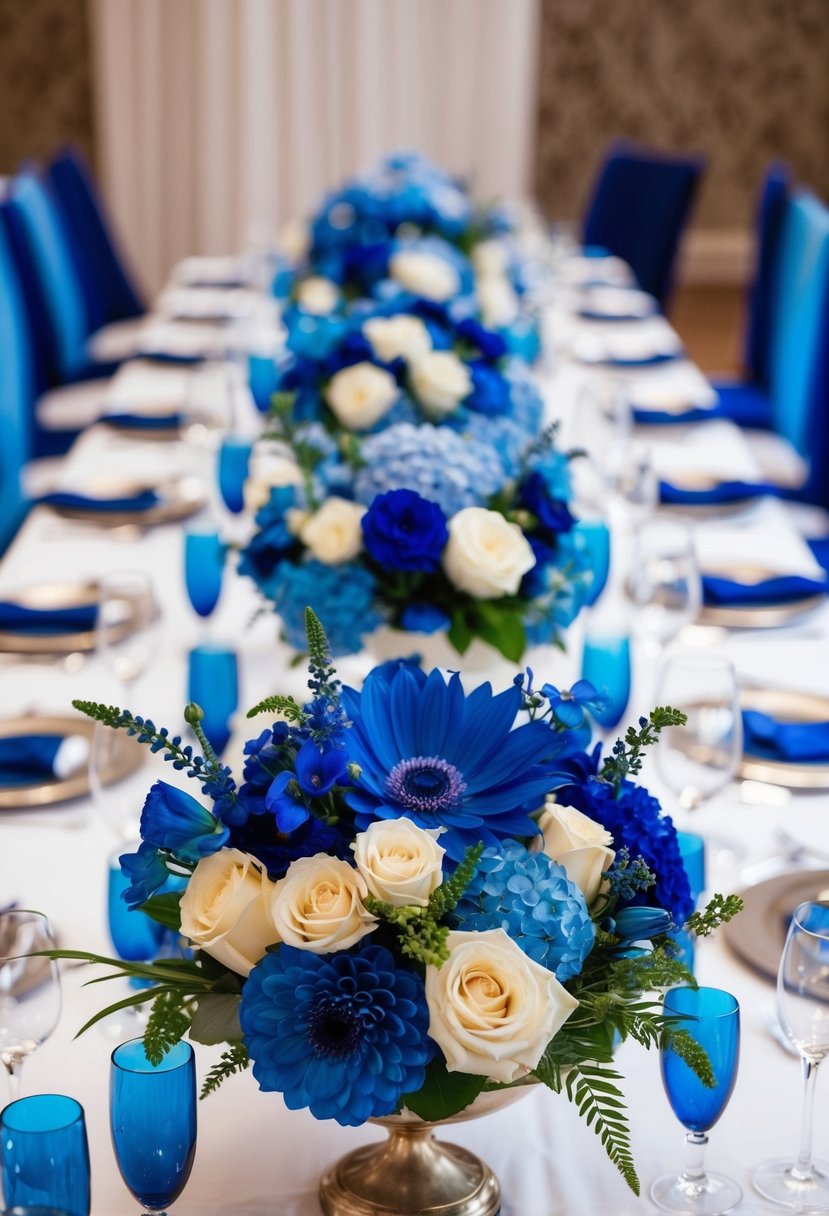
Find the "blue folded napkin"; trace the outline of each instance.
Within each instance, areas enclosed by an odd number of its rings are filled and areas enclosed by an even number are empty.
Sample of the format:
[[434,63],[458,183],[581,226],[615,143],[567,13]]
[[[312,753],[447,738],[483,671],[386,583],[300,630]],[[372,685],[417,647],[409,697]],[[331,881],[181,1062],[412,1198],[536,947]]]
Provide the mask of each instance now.
[[204,362],[208,356],[204,354],[185,353],[160,350],[144,350],[139,352],[139,357],[143,360],[164,364],[170,364],[189,365]]
[[634,401],[632,405],[632,416],[636,425],[672,425],[709,420],[721,416],[716,407],[708,407],[692,406],[680,412],[637,407]]
[[138,414],[125,412],[104,414],[100,420],[109,425],[126,430],[177,430],[182,424],[184,416],[179,412],[157,415]]
[[37,504],[60,508],[79,509],[86,511],[103,513],[138,512],[147,511],[159,504],[159,496],[152,490],[146,489],[134,495],[111,498],[99,498],[71,492],[56,492],[45,495],[36,500]]
[[650,314],[644,314],[640,312],[623,311],[615,312],[604,310],[597,310],[586,307],[578,310],[577,316],[584,320],[599,322],[618,322],[635,321],[640,322]]
[[784,761],[797,762],[829,760],[829,722],[816,722],[802,723],[782,722],[764,713],[753,710],[744,710],[742,714],[744,737],[744,751],[751,754]]
[[0,738],[0,786],[9,787],[26,785],[54,777],[54,764],[59,750],[64,741],[64,736],[52,734],[41,734]]
[[90,631],[95,628],[98,610],[98,606],[94,603],[52,608],[34,608],[10,601],[0,601],[0,629],[13,632],[47,635]]
[[743,583],[719,576],[703,575],[702,579],[704,603],[708,605],[745,605],[784,604],[814,595],[829,593],[829,580],[815,580],[801,576],[778,576],[754,583]]
[[780,488],[770,483],[758,483],[735,480],[721,482],[710,487],[698,489],[679,487],[665,481],[660,481],[660,501],[667,504],[692,506],[697,505],[711,505],[737,503],[749,499],[765,496],[779,496]]
[[662,352],[654,352],[653,354],[626,358],[616,357],[603,358],[595,361],[596,366],[627,368],[635,368],[652,366],[676,360],[685,357],[685,350],[679,347],[676,351]]

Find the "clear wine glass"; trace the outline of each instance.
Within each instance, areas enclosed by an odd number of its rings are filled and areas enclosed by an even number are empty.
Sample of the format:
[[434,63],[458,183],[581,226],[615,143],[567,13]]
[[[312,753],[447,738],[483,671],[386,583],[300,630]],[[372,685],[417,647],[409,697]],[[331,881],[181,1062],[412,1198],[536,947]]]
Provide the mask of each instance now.
[[57,1025],[61,1010],[61,990],[57,962],[43,957],[31,957],[34,952],[54,950],[55,942],[50,923],[43,913],[27,910],[12,910],[0,913],[0,1059],[8,1072],[10,1097],[14,1100],[20,1097],[20,1077],[24,1061],[51,1035]]
[[752,1175],[755,1188],[764,1198],[800,1212],[829,1212],[829,1164],[815,1161],[812,1154],[812,1125],[818,1065],[829,1052],[829,902],[803,902],[793,913],[778,971],[777,996],[779,1019],[784,1031],[801,1056],[804,1085],[800,1148],[796,1159],[777,1159],[761,1164]]
[[121,571],[109,574],[100,579],[100,600],[96,632],[96,649],[107,667],[122,685],[127,686],[134,683],[150,666],[155,656],[160,613],[151,581],[146,574],[136,571]]
[[707,1133],[721,1116],[732,1094],[738,1069],[740,1034],[739,1004],[731,994],[716,988],[677,987],[665,993],[664,1011],[677,1019],[676,1028],[684,1031],[705,1049],[715,1077],[715,1087],[706,1087],[689,1066],[668,1047],[661,1051],[661,1066],[663,1085],[674,1113],[686,1129],[686,1165],[681,1173],[662,1176],[651,1185],[651,1199],[661,1210],[688,1216],[724,1216],[738,1206],[742,1199],[742,1190],[732,1178],[704,1170],[703,1159],[708,1140]]
[[742,753],[742,723],[736,674],[730,661],[723,655],[701,651],[682,651],[668,657],[661,670],[656,697],[657,704],[671,706],[687,715],[687,725],[663,729],[656,751],[656,763],[663,782],[676,795],[682,808],[695,810],[728,784],[735,776]]
[[629,597],[636,608],[635,622],[637,631],[656,651],[677,636],[681,630],[695,620],[699,612],[702,599],[702,585],[691,530],[682,522],[669,519],[653,519],[642,524],[634,537],[627,588]]

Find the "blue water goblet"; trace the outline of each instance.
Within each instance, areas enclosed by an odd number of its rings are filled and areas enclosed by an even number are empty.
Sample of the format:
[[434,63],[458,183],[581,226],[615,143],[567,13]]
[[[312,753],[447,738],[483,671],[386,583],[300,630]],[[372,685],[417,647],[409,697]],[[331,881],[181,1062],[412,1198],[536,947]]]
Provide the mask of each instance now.
[[186,588],[191,605],[199,616],[206,618],[212,614],[220,597],[222,586],[226,549],[217,531],[209,527],[199,529],[194,527],[185,533],[184,546],[184,567]]
[[228,435],[221,444],[218,461],[218,482],[221,496],[228,510],[235,514],[241,513],[244,507],[244,485],[248,475],[252,446],[250,440]]
[[591,710],[592,715],[598,724],[606,730],[611,730],[617,726],[626,711],[630,695],[631,683],[631,662],[629,638],[625,635],[616,635],[601,633],[588,633],[585,638],[582,659],[582,678],[590,681],[606,698],[605,707]]
[[599,518],[584,518],[577,522],[574,529],[575,533],[583,539],[585,549],[590,565],[591,581],[586,592],[585,603],[589,606],[594,605],[607,584],[610,566],[610,533],[606,520]]
[[[122,897],[130,882],[121,869],[119,857],[122,853],[135,851],[138,841],[131,844],[120,846],[108,858],[107,893],[107,916],[110,939],[119,958],[128,962],[149,962],[159,955],[165,935],[165,929],[139,909],[131,909]],[[99,1023],[101,1030],[110,1040],[121,1039],[140,1032],[146,1019],[144,1015],[146,1007],[142,1002],[115,1011]],[[125,985],[122,1000],[134,995],[151,985],[151,981],[133,978]]]
[[732,1178],[704,1169],[703,1158],[710,1128],[718,1121],[728,1103],[736,1081],[739,1057],[740,1029],[739,1004],[734,996],[722,990],[708,987],[676,987],[665,993],[664,1012],[676,1019],[674,1029],[684,1031],[705,1049],[716,1081],[713,1087],[706,1087],[686,1062],[668,1046],[661,1050],[661,1067],[663,1084],[674,1114],[687,1129],[685,1169],[681,1173],[665,1175],[654,1182],[651,1188],[651,1199],[661,1210],[691,1216],[721,1216],[734,1210],[742,1201],[742,1190]]
[[83,1109],[74,1098],[55,1094],[40,1094],[12,1101],[0,1114],[0,1176],[5,1204],[10,1208],[57,1210],[65,1216],[90,1216],[90,1165]]
[[120,1045],[112,1052],[110,1083],[110,1125],[113,1148],[123,1181],[147,1213],[163,1213],[179,1196],[187,1183],[195,1157],[197,1128],[195,1060],[190,1043],[180,1042],[171,1048],[157,1065],[146,1058],[143,1039],[134,1039]]
[[239,704],[237,659],[234,650],[204,643],[189,652],[188,699],[202,707],[204,715],[201,725],[211,745],[217,754],[221,754],[229,741],[231,731],[230,722]]

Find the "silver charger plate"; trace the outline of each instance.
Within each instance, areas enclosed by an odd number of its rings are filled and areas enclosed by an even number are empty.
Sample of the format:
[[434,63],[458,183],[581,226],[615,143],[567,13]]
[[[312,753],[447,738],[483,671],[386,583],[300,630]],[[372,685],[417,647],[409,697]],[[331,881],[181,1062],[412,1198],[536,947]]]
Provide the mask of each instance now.
[[741,893],[745,909],[722,928],[723,937],[730,949],[744,962],[772,982],[776,980],[779,963],[792,914],[800,903],[817,898],[829,889],[829,870],[809,870],[779,875],[760,883]]

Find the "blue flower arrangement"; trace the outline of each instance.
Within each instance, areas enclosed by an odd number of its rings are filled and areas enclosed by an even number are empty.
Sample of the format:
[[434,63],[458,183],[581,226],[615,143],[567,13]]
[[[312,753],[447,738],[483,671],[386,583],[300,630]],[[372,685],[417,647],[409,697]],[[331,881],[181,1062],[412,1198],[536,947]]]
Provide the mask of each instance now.
[[[425,674],[405,661],[386,664],[369,673],[361,692],[339,686],[321,624],[308,609],[309,700],[271,696],[247,714],[268,714],[272,723],[246,745],[242,783],[214,755],[201,727],[202,710],[191,703],[184,716],[203,754],[155,723],[117,708],[78,700],[75,707],[108,727],[125,730],[196,782],[201,799],[156,780],[141,811],[141,848],[120,860],[129,880],[125,901],[190,941],[189,957],[134,964],[69,950],[55,955],[108,963],[114,975],[136,975],[148,984],[91,1020],[125,1005],[152,1004],[144,1040],[148,1058],[158,1061],[183,1036],[228,1047],[205,1081],[203,1096],[249,1063],[261,1090],[281,1092],[287,1106],[350,1126],[395,1113],[437,1121],[464,1110],[484,1091],[536,1082],[574,1099],[633,1188],[638,1188],[613,1053],[614,1039],[632,1037],[647,1047],[667,1038],[707,1084],[715,1083],[707,1059],[646,994],[688,978],[669,937],[679,912],[676,836],[670,820],[634,781],[643,748],[683,715],[658,709],[602,763],[585,752],[596,691],[583,683],[572,692],[534,683],[530,670],[496,695],[488,684],[467,692],[458,675]],[[737,911],[739,901],[719,898],[687,922],[688,931],[706,933]],[[578,1078],[590,1077],[590,1100]]]

